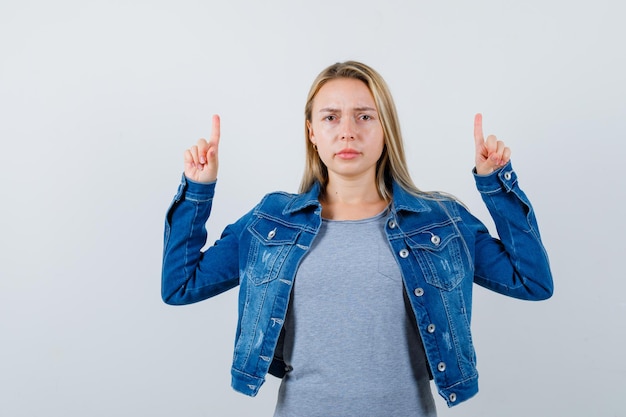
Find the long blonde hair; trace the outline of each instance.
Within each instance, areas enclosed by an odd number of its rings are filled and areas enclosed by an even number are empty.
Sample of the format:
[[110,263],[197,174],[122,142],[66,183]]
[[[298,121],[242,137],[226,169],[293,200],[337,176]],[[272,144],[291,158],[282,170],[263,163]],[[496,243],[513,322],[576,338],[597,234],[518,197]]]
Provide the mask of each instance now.
[[383,152],[377,164],[376,175],[377,187],[380,197],[386,200],[390,200],[392,196],[392,182],[394,181],[408,192],[417,195],[423,195],[427,194],[418,189],[413,182],[410,176],[407,165],[397,112],[391,93],[384,79],[372,68],[362,63],[354,61],[347,61],[329,66],[320,73],[314,81],[310,89],[305,106],[305,129],[306,157],[304,174],[300,186],[300,192],[307,192],[315,182],[319,182],[323,193],[328,181],[328,172],[310,140],[307,122],[312,122],[312,110],[314,98],[323,85],[329,81],[340,78],[356,79],[365,83],[373,96],[379,115],[384,135],[384,147]]

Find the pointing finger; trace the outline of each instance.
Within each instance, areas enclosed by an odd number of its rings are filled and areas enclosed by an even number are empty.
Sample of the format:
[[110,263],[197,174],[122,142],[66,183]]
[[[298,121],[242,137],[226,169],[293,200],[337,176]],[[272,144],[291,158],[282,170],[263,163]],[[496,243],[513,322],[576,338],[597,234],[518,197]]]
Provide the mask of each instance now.
[[484,142],[484,138],[482,124],[482,114],[478,112],[475,116],[474,125],[474,135],[476,147],[479,148],[483,146]]
[[210,142],[213,146],[213,149],[211,151],[211,156],[216,154],[220,139],[220,119],[219,115],[215,114],[212,118],[212,130],[211,135]]
[[219,142],[220,136],[220,116],[216,114],[215,113],[212,117],[212,129],[211,140],[212,142],[216,141]]

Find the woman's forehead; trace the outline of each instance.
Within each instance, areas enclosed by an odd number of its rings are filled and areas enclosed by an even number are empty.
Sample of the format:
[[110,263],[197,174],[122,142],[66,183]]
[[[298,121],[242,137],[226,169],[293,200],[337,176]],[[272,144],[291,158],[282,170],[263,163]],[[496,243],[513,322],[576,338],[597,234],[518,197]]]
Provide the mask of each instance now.
[[376,109],[375,102],[372,94],[367,85],[361,80],[349,78],[341,78],[327,81],[318,91],[314,98],[314,105],[317,109],[331,107],[344,107],[347,105],[357,108],[371,108]]

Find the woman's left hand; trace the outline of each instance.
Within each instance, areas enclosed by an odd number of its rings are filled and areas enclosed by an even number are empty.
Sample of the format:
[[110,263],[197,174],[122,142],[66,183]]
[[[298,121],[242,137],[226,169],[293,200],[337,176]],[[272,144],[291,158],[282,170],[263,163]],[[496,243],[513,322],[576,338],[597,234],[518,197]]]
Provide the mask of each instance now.
[[489,135],[486,140],[484,139],[482,125],[482,114],[479,113],[475,115],[474,128],[474,132],[476,151],[475,164],[477,175],[487,175],[507,164],[510,159],[511,152],[509,148],[505,146],[504,142],[499,140],[493,135]]

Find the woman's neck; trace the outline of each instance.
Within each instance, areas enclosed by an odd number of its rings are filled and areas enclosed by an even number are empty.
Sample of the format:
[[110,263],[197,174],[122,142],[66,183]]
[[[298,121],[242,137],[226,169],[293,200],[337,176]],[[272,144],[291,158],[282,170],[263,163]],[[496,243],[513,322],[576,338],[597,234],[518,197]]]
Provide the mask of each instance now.
[[375,182],[371,181],[363,183],[356,181],[340,181],[328,182],[323,195],[319,198],[322,205],[322,217],[327,219],[336,220],[357,220],[372,217],[381,212],[389,203],[379,195]]

